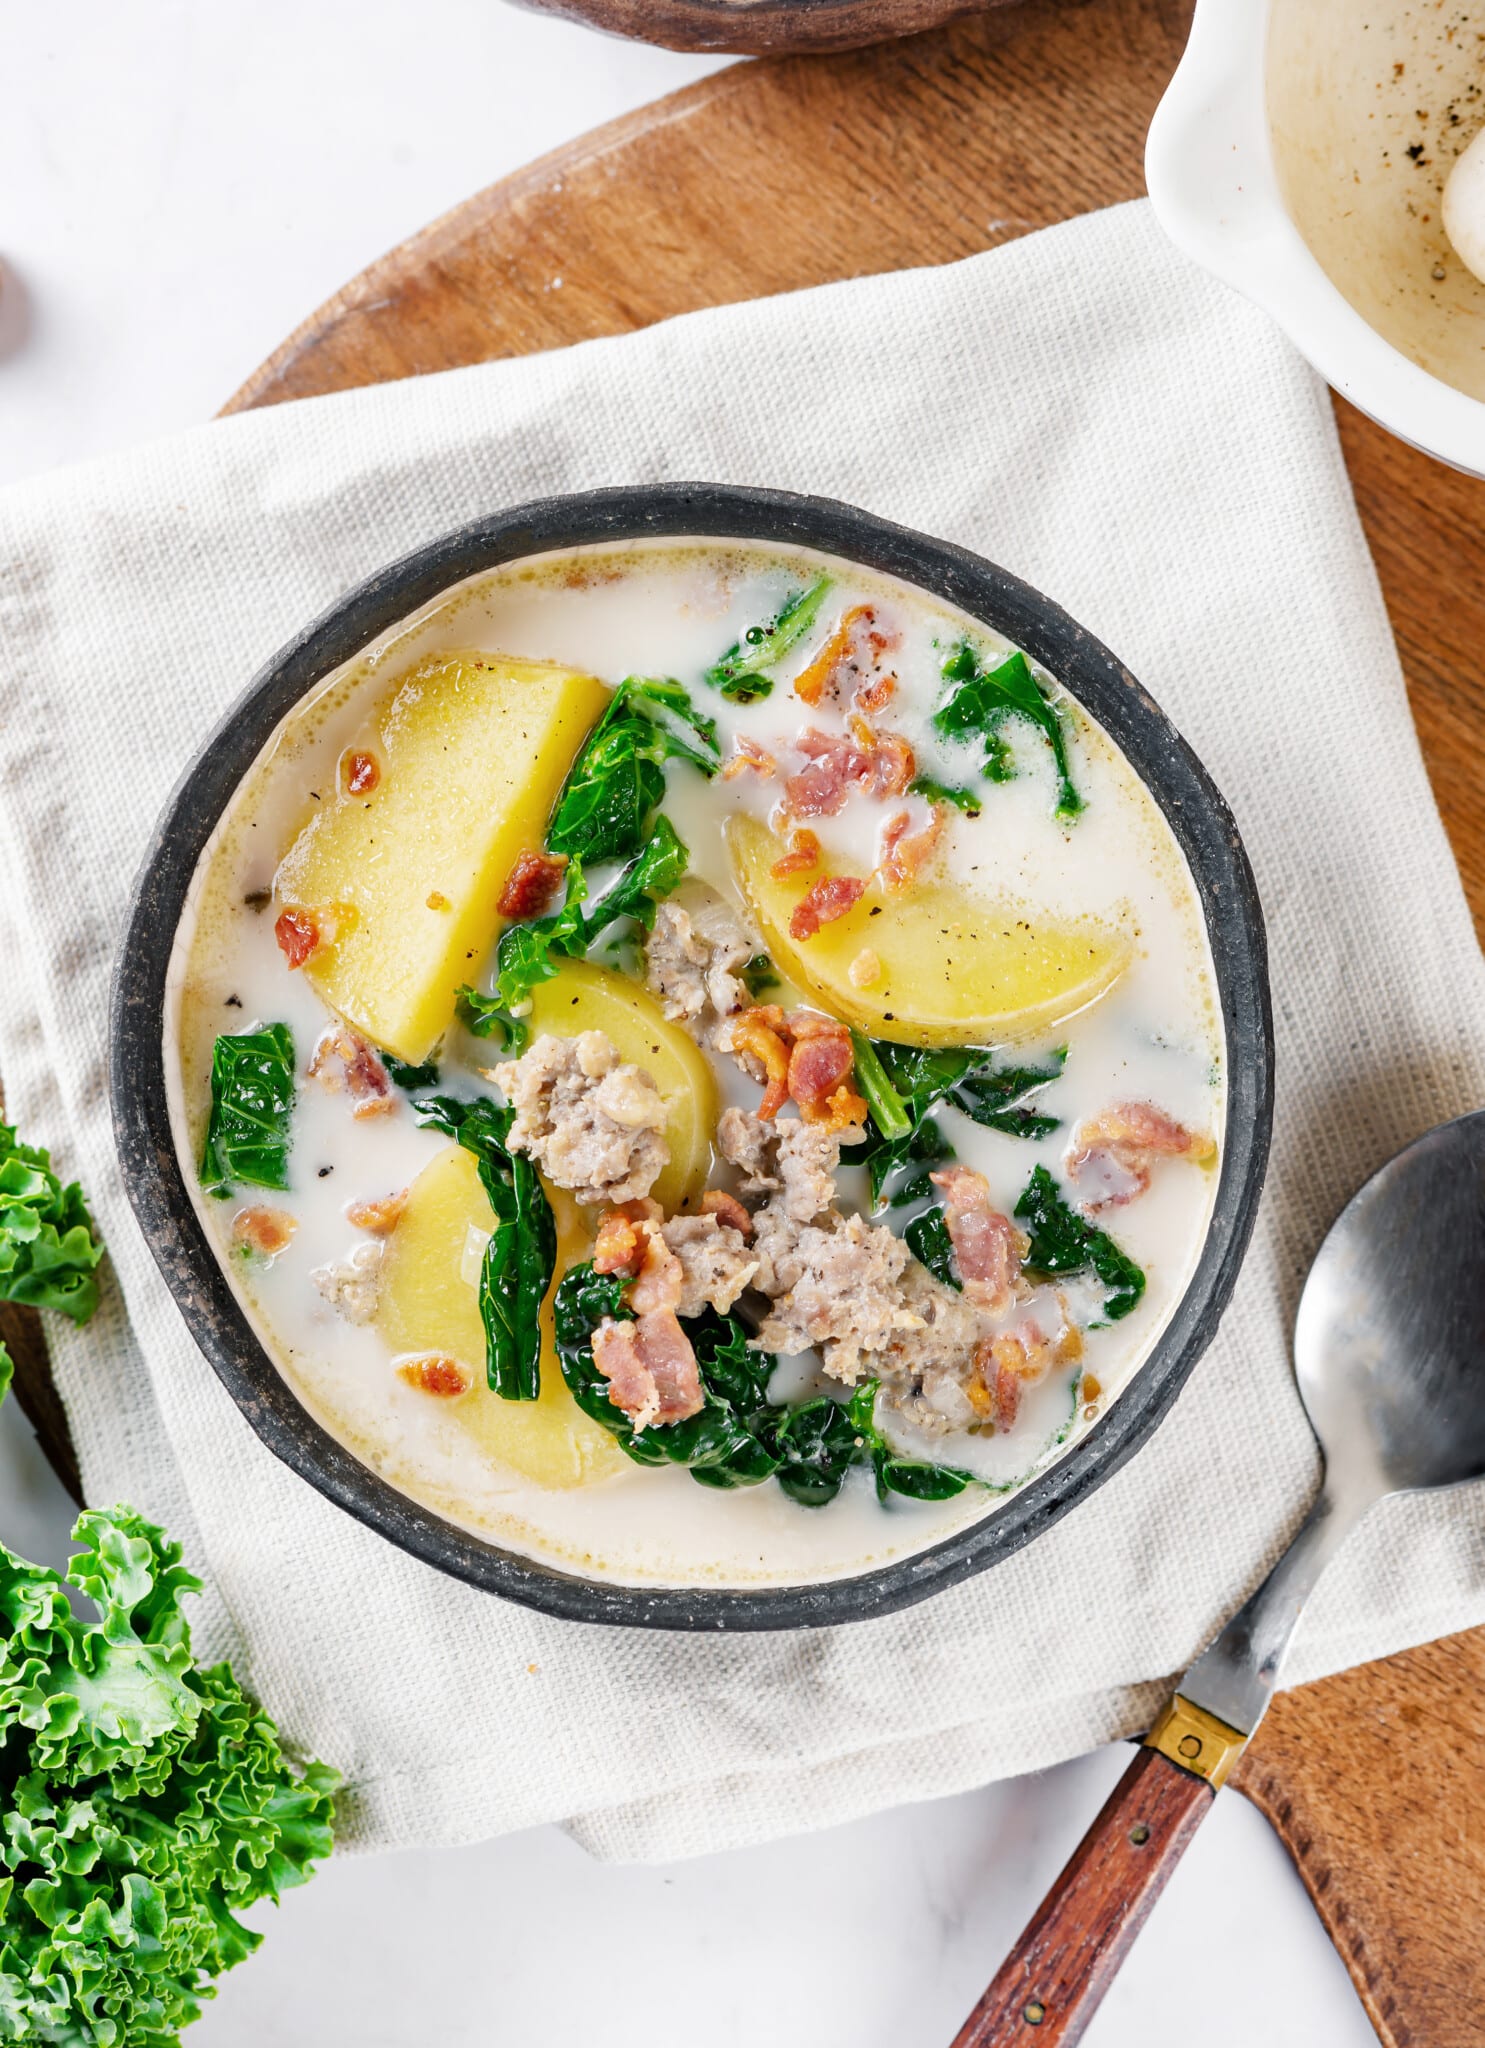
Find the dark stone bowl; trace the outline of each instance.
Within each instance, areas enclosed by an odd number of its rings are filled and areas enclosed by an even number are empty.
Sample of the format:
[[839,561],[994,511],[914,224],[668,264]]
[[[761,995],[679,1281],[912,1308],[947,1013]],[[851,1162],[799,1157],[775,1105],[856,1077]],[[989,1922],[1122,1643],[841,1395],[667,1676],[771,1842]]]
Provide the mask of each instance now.
[[[1250,1235],[1265,1170],[1272,1114],[1272,1038],[1263,925],[1253,879],[1232,815],[1203,768],[1152,699],[1110,652],[1043,595],[981,558],[842,504],[775,491],[679,484],[595,491],[536,502],[485,518],[424,547],[360,585],[270,661],[199,753],[170,800],[140,872],[114,981],[111,1016],[111,1080],[116,1136],[130,1197],[147,1240],[196,1340],[254,1429],[273,1452],[330,1499],[416,1557],[474,1585],[565,1618],[689,1630],[815,1627],[884,1614],[987,1569],[1038,1536],[1121,1468],[1161,1422],[1218,1326]],[[196,1217],[177,1155],[167,1107],[162,1018],[171,945],[200,855],[242,777],[280,721],[314,686],[389,627],[464,577],[530,554],[596,542],[690,535],[802,544],[904,579],[1002,632],[1060,680],[1117,741],[1160,804],[1191,866],[1206,919],[1228,1043],[1228,1124],[1213,1218],[1196,1273],[1151,1354],[1110,1409],[1056,1463],[983,1518],[918,1555],[824,1584],[738,1590],[635,1588],[599,1583],[521,1557],[467,1532],[393,1489],[314,1421],[255,1336]]]

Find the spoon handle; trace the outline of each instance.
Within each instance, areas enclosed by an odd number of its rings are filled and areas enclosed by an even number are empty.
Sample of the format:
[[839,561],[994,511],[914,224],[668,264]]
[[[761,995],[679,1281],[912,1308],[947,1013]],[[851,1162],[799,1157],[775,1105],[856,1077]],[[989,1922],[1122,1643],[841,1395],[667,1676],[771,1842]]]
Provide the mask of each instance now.
[[1155,1749],[1142,1746],[956,2038],[952,2048],[1067,2048],[1079,2041],[1173,1869],[1213,1802],[1214,1787]]

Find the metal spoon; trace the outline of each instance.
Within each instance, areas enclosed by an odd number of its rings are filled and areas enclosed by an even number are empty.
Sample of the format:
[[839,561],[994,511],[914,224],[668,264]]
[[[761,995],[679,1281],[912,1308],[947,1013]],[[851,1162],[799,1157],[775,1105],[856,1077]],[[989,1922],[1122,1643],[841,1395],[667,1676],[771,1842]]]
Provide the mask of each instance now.
[[1295,1325],[1294,1354],[1299,1389],[1326,1463],[1321,1491],[1303,1525],[1273,1571],[1184,1675],[1128,1770],[958,2036],[953,2048],[1058,2047],[1078,2041],[1168,1877],[1268,1706],[1304,1601],[1350,1532],[1376,1502],[1390,1493],[1446,1487],[1485,1475],[1485,1110],[1436,1128],[1403,1150],[1365,1184],[1332,1226],[1307,1277]]

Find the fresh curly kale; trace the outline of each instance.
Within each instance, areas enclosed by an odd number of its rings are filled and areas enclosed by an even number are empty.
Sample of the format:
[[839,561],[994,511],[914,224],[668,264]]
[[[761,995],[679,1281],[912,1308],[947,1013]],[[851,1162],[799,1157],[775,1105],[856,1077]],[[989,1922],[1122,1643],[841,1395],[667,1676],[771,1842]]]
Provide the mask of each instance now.
[[60,1576],[0,1551],[0,2041],[84,2048],[179,2048],[179,2030],[199,2017],[219,1975],[256,1949],[262,1937],[235,1917],[241,1910],[306,1880],[332,1847],[332,1794],[338,1774],[317,1762],[296,1771],[284,1758],[273,1722],[242,1692],[227,1665],[196,1667],[180,1602],[200,1584],[180,1563],[180,1548],[128,1507],[81,1515],[67,1582],[97,1607],[95,1622],[75,1612]]
[[294,1043],[288,1025],[281,1023],[216,1038],[210,1078],[211,1105],[201,1167],[201,1184],[207,1193],[224,1199],[238,1183],[282,1190],[288,1187],[288,1157],[296,1089]]
[[1016,766],[1002,728],[1012,717],[1033,723],[1047,739],[1053,754],[1058,784],[1057,817],[1074,819],[1085,806],[1071,779],[1063,714],[1044,693],[1023,653],[1017,650],[988,669],[968,641],[960,643],[943,662],[942,674],[953,687],[933,717],[934,728],[948,739],[984,741],[983,772],[992,783],[1013,780]]
[[14,1126],[0,1123],[0,1299],[59,1311],[81,1326],[95,1313],[98,1295],[95,1271],[103,1254],[93,1220],[78,1183],[64,1185],[52,1169],[48,1151],[21,1143]]

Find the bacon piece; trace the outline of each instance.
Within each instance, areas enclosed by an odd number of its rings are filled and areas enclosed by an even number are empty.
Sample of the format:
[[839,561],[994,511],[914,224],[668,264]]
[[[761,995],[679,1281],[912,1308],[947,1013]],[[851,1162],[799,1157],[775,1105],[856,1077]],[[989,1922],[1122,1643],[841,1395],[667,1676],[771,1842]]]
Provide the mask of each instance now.
[[562,881],[567,865],[567,857],[523,850],[518,856],[503,887],[496,908],[501,917],[514,922],[522,922],[544,914],[549,908]]
[[274,927],[275,939],[291,970],[302,968],[321,948],[324,942],[320,925],[316,913],[303,909],[286,909],[277,919]]
[[881,980],[882,966],[879,956],[874,949],[867,947],[861,949],[853,958],[848,967],[848,977],[854,987],[864,990],[873,986]]
[[662,1222],[663,1211],[659,1203],[647,1196],[609,1208],[600,1221],[595,1242],[593,1263],[596,1270],[605,1273],[622,1272],[632,1276],[638,1272],[647,1242],[644,1225]]
[[405,1383],[419,1391],[441,1398],[454,1398],[466,1393],[472,1383],[464,1368],[450,1355],[439,1353],[425,1353],[404,1359],[395,1367],[398,1375]]
[[1007,1216],[993,1206],[985,1176],[959,1164],[933,1173],[929,1178],[944,1192],[945,1222],[966,1296],[990,1315],[1004,1314],[1015,1302],[1026,1240]]
[[794,682],[795,696],[812,707],[826,698],[834,698],[846,684],[877,664],[882,654],[897,640],[878,628],[876,608],[860,604],[847,610],[830,636]]
[[353,1100],[352,1115],[359,1119],[390,1112],[396,1107],[391,1081],[380,1058],[366,1040],[343,1024],[329,1026],[318,1041],[307,1072],[310,1078],[318,1079],[327,1090],[334,1093],[344,1086]]
[[939,805],[932,808],[928,825],[916,834],[910,833],[911,815],[907,810],[895,813],[882,828],[878,869],[885,891],[890,894],[900,894],[911,888],[923,866],[934,851],[943,832],[948,814],[948,806]]
[[1082,1206],[1087,1212],[1128,1203],[1147,1191],[1154,1162],[1161,1157],[1184,1157],[1198,1164],[1215,1156],[1216,1142],[1209,1135],[1192,1133],[1155,1105],[1147,1101],[1118,1103],[1078,1127],[1066,1158],[1066,1170],[1082,1197]]
[[847,914],[865,892],[866,882],[859,877],[843,876],[826,876],[813,884],[791,914],[789,933],[796,941],[804,941],[815,935],[823,925],[836,921]]
[[270,1261],[286,1249],[297,1231],[297,1219],[285,1209],[264,1205],[254,1205],[238,1211],[233,1218],[232,1231],[234,1245],[241,1251]]
[[368,794],[378,786],[381,778],[381,767],[375,755],[367,750],[353,749],[343,755],[340,764],[341,779],[348,794],[355,795]]
[[775,757],[750,738],[739,735],[733,737],[732,750],[721,771],[722,781],[730,781],[745,773],[755,773],[761,780],[770,780],[777,774],[777,762]]
[[795,738],[794,748],[806,757],[807,766],[784,781],[783,808],[789,815],[801,817],[833,816],[842,811],[854,786],[863,787],[871,780],[872,760],[846,735],[832,735],[808,727]]
[[668,1425],[698,1413],[705,1403],[695,1354],[672,1308],[659,1310],[622,1323],[605,1317],[593,1334],[594,1364],[608,1383],[608,1395],[613,1404],[631,1418],[636,1435],[652,1425]]
[[348,1203],[345,1214],[354,1227],[377,1237],[386,1237],[395,1229],[407,1201],[407,1191],[404,1190],[389,1197]]
[[752,1217],[736,1196],[724,1190],[712,1189],[703,1194],[700,1205],[701,1214],[715,1215],[723,1226],[736,1229],[745,1240],[751,1239],[754,1227]]
[[807,872],[819,866],[821,855],[820,843],[816,834],[808,828],[798,827],[791,832],[788,851],[771,865],[770,874],[776,880],[782,880],[795,873]]
[[624,1273],[632,1276],[637,1269],[643,1250],[635,1222],[620,1209],[612,1209],[605,1213],[598,1226],[592,1262],[595,1271],[604,1274]]
[[833,1131],[866,1120],[867,1104],[848,1086],[853,1075],[854,1053],[847,1027],[835,1019],[813,1011],[796,1011],[785,1022],[793,1040],[788,1069],[789,1092],[806,1122],[828,1125]]
[[916,762],[913,748],[903,736],[895,732],[879,732],[863,717],[853,716],[847,721],[851,736],[868,765],[866,784],[870,794],[883,798],[898,796],[906,791],[916,772]]
[[643,1220],[634,1226],[643,1247],[638,1271],[627,1301],[640,1320],[667,1311],[673,1312],[679,1307],[684,1287],[684,1273],[680,1260],[667,1244],[657,1224]]
[[895,673],[889,672],[857,687],[851,699],[852,709],[860,715],[871,716],[884,709],[896,694],[898,679]]
[[778,1005],[761,1005],[750,1008],[731,1020],[725,1028],[725,1049],[735,1054],[749,1055],[761,1064],[766,1085],[765,1094],[757,1113],[761,1120],[773,1120],[788,1099],[789,1049],[782,1034],[783,1014]]

